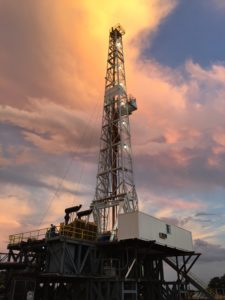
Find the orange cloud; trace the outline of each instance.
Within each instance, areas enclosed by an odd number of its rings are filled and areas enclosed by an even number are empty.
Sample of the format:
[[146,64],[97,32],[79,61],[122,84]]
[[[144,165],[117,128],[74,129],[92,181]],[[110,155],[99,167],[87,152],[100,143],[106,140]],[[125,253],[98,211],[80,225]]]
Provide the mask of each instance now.
[[[99,133],[99,116],[102,108],[104,81],[107,53],[109,28],[119,22],[125,27],[127,33],[124,40],[125,46],[127,73],[136,68],[136,62],[139,52],[139,46],[142,45],[145,32],[155,31],[160,22],[176,5],[176,0],[163,2],[159,0],[136,0],[122,1],[86,0],[82,1],[70,0],[60,1],[42,0],[34,3],[26,0],[22,0],[19,6],[12,1],[0,4],[0,15],[2,24],[7,24],[5,28],[7,35],[1,35],[0,41],[2,46],[0,54],[0,83],[1,87],[0,104],[0,120],[3,124],[12,125],[19,128],[23,138],[20,142],[29,145],[20,152],[8,148],[1,151],[0,160],[3,165],[32,165],[34,161],[43,158],[31,156],[34,148],[44,153],[59,155],[68,152],[84,151],[90,148],[90,139],[95,139],[94,148],[99,145],[96,128]],[[15,210],[10,211],[2,210],[1,226],[2,228],[7,216],[10,221],[15,220],[15,226],[11,226],[8,231],[18,231],[21,227],[21,219],[26,219],[31,212],[26,202],[33,197],[15,191],[14,201],[15,206],[25,205],[24,211],[20,213]],[[62,205],[65,206],[65,201],[60,201],[56,198],[51,215],[52,219],[62,214]],[[87,124],[93,128],[91,135],[83,132]],[[46,181],[46,188],[53,183],[51,177],[47,176],[44,180]],[[51,197],[49,193],[40,196],[47,203]],[[128,84],[131,91],[132,79],[131,75]],[[5,198],[0,201],[6,203],[10,204]],[[42,175],[37,173],[37,177],[42,180]],[[72,195],[66,194],[68,200]],[[14,20],[12,24],[7,20]],[[12,182],[8,186],[12,188]]]
[[[21,219],[29,216],[33,212],[27,201],[28,197],[28,193],[22,189],[14,186],[14,187],[10,186],[5,188],[3,192],[6,194],[0,197],[1,208],[0,215],[0,242],[1,240],[0,246],[0,250],[3,251],[5,250],[5,246],[8,241],[8,236],[14,232],[20,232],[25,229],[21,226]],[[8,191],[8,196],[7,194]]]
[[[153,181],[159,190],[170,188],[198,188],[202,180],[206,186],[214,183],[206,181],[210,176],[203,177],[207,170],[204,164],[216,167],[217,157],[210,157],[211,146],[215,155],[220,155],[224,146],[224,122],[225,70],[223,66],[215,65],[207,70],[189,60],[184,67],[189,79],[183,77],[178,70],[174,70],[150,60],[142,60],[141,51],[147,44],[152,42],[151,38],[164,18],[175,8],[177,1],[173,0],[164,1],[158,0],[134,0],[124,1],[86,0],[82,1],[72,0],[58,1],[42,0],[35,2],[21,0],[19,6],[10,0],[0,5],[0,26],[5,19],[14,21],[16,25],[7,27],[7,36],[0,35],[1,48],[0,57],[0,80],[1,92],[0,121],[4,124],[10,124],[19,128],[23,139],[21,143],[28,144],[24,150],[7,149],[7,156],[0,147],[0,162],[2,166],[17,165],[30,165],[39,159],[32,154],[33,149],[52,156],[77,152],[81,154],[91,151],[93,161],[97,162],[93,153],[98,151],[98,140],[104,90],[104,78],[107,54],[109,28],[119,22],[125,27],[124,45],[128,91],[137,96],[138,110],[132,117],[132,132],[135,154],[142,160],[143,176],[140,191],[144,193],[143,182],[148,184],[146,202],[153,203],[159,217],[167,217],[178,213],[176,207],[181,211],[187,210],[192,213],[203,204],[199,202],[195,203],[177,199],[161,201],[157,198],[150,199],[151,194],[148,181]],[[65,203],[57,198],[51,216],[52,220],[60,216]],[[15,213],[11,215],[5,210],[2,216],[2,225],[6,221],[5,216],[9,214],[9,219],[18,221],[31,212],[27,209],[23,216]],[[36,174],[48,183],[54,185],[54,181],[50,175]],[[203,156],[196,168],[195,154]],[[46,203],[51,196],[47,192],[42,198]],[[18,197],[16,205],[27,202]],[[160,208],[161,203],[169,208],[164,209]],[[209,89],[202,89],[203,82]],[[71,200],[72,196],[68,193],[66,197]],[[94,142],[90,147],[90,136]],[[18,229],[17,222],[12,229]],[[90,133],[84,132],[87,127]],[[67,182],[67,188],[72,186]],[[140,200],[144,201],[141,193]]]

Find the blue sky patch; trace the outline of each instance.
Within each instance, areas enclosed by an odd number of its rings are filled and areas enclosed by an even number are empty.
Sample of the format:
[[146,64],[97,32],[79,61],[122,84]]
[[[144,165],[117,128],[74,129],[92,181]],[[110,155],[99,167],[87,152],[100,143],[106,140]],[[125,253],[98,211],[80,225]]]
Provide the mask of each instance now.
[[156,60],[161,64],[171,67],[177,67],[185,63],[186,60],[190,59],[204,67],[209,67],[211,64],[225,61],[225,11],[217,9],[213,0],[194,0],[184,1],[182,0],[171,14],[162,22],[154,36],[150,47],[144,49],[142,56]]

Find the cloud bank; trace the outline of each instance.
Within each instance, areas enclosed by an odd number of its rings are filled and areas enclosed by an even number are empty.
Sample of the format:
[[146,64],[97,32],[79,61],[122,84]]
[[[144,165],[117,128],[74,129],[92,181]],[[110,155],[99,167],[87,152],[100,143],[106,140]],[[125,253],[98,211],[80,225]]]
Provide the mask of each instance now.
[[[5,220],[12,220],[12,226],[6,225],[9,231],[23,231],[26,223],[33,228],[43,219],[43,226],[62,218],[64,206],[74,203],[90,203],[94,194],[102,105],[109,28],[120,21],[127,31],[124,41],[128,91],[137,96],[138,110],[131,119],[136,184],[141,208],[151,214],[192,230],[195,238],[206,239],[211,243],[224,243],[224,227],[221,220],[216,217],[219,210],[224,209],[224,188],[225,136],[224,132],[225,118],[225,67],[223,63],[212,64],[207,70],[188,58],[182,67],[174,69],[142,56],[144,47],[150,47],[161,23],[178,5],[177,1],[141,1],[133,0],[128,2],[82,1],[67,0],[53,3],[49,0],[41,0],[36,3],[22,0],[19,6],[12,0],[7,0],[0,3],[0,85],[1,89],[0,102],[0,185],[4,195],[0,201],[7,203],[14,201],[11,209],[0,212],[1,224],[8,224]],[[60,193],[55,197],[53,196],[61,182]],[[19,205],[24,206],[23,213],[15,209]],[[215,228],[220,228],[219,234]],[[213,214],[210,218],[206,214]]]

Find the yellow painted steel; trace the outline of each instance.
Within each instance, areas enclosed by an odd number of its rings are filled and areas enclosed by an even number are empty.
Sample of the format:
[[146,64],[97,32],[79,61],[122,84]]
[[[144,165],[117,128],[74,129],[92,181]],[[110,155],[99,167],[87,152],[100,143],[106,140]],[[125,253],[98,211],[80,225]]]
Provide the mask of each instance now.
[[47,228],[43,228],[45,229],[40,229],[33,231],[20,233],[12,235],[9,236],[9,244],[17,244],[23,242],[38,240],[45,238],[46,232],[49,229]]
[[12,235],[9,236],[9,245],[13,245],[18,244],[22,242],[34,241],[44,239],[48,240],[57,237],[63,236],[69,239],[77,239],[92,240],[96,240],[97,236],[97,226],[93,223],[89,222],[87,223],[81,220],[76,220],[66,226],[63,222],[59,226],[55,226],[55,230],[53,232],[51,227],[49,228],[45,228],[27,232],[20,233]]

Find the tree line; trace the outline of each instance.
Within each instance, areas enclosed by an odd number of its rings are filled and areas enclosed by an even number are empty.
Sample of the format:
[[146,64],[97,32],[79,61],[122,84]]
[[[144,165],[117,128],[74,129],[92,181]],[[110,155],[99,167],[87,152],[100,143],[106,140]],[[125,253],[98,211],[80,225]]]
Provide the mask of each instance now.
[[221,294],[225,295],[225,273],[224,275],[220,277],[216,276],[218,277],[214,277],[209,281],[208,288],[210,289],[217,290],[215,291],[219,294]]

